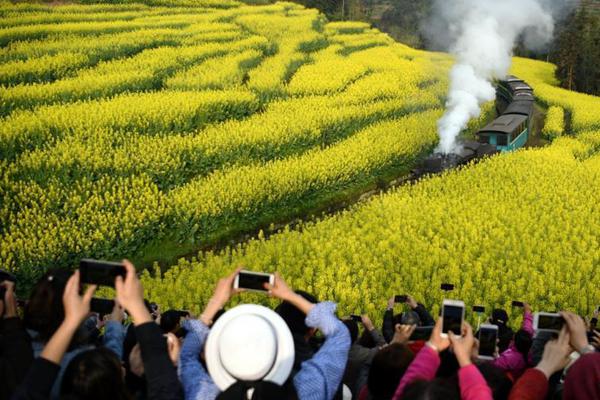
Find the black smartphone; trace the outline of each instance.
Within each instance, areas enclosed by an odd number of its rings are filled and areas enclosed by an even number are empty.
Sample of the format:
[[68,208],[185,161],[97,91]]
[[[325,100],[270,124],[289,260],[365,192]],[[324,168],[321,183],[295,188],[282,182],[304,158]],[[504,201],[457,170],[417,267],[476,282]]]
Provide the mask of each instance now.
[[432,326],[426,326],[422,327],[418,327],[414,330],[409,339],[409,340],[413,341],[420,340],[428,340],[431,336],[432,331],[434,327]]
[[479,358],[484,359],[493,359],[495,353],[497,341],[498,333],[498,328],[496,325],[486,324],[481,324],[479,332]]
[[356,322],[361,323],[362,321],[362,317],[359,315],[352,315],[350,316],[351,320],[352,320]]
[[273,285],[274,283],[274,275],[272,274],[247,271],[241,270],[234,280],[234,289],[244,289],[254,291],[265,292],[268,290],[263,287],[267,283]]
[[472,311],[476,313],[485,313],[485,308],[484,306],[476,305],[472,307]]
[[442,283],[441,286],[441,290],[446,291],[450,291],[454,290],[454,285],[452,284],[446,283]]
[[90,304],[90,310],[99,314],[102,316],[104,315],[111,314],[114,307],[114,300],[98,298],[92,298]]
[[114,287],[116,277],[121,275],[124,279],[126,275],[126,270],[122,263],[104,261],[89,259],[82,259],[79,266],[80,274],[80,283],[93,284],[104,286],[109,286]]
[[394,299],[394,302],[397,303],[405,303],[407,301],[408,297],[407,295],[396,295]]
[[523,308],[524,307],[524,303],[521,301],[515,301],[513,300],[511,304],[512,304],[513,307],[519,307]]

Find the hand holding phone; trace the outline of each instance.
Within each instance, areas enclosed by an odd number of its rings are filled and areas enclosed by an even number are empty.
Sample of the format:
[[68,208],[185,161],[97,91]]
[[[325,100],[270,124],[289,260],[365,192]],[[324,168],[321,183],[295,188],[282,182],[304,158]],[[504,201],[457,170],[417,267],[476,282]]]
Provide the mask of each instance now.
[[126,269],[122,263],[104,261],[89,259],[82,259],[79,266],[80,276],[80,282],[84,284],[91,284],[114,287],[116,277],[119,276],[125,278],[126,274]]

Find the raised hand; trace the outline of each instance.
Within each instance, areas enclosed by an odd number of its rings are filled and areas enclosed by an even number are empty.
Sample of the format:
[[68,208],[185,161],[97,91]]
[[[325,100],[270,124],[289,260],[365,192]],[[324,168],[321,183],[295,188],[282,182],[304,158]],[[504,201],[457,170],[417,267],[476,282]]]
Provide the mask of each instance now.
[[576,351],[581,352],[588,344],[586,329],[585,323],[582,318],[575,314],[567,311],[560,312],[560,314],[564,319],[567,325],[569,331],[570,337],[570,344]]
[[416,328],[416,325],[407,325],[395,324],[395,332],[391,342],[396,343],[404,344],[408,342],[410,337]]
[[214,317],[219,310],[223,308],[226,303],[230,300],[231,296],[237,292],[233,287],[233,284],[236,277],[242,269],[242,267],[238,267],[229,275],[219,280],[214,290],[213,295],[207,304],[204,311],[198,318],[208,326],[210,326]]
[[545,374],[547,378],[556,372],[561,370],[569,363],[570,359],[569,355],[572,351],[570,344],[569,346],[570,336],[566,325],[564,326],[561,331],[557,340],[548,341],[545,346],[542,359],[536,368]]
[[79,270],[76,271],[69,279],[65,287],[63,295],[63,304],[65,312],[65,316],[64,323],[72,327],[78,328],[81,323],[90,313],[90,305],[91,299],[97,287],[96,285],[90,285],[86,290],[83,296],[79,296],[80,280]]
[[471,364],[471,356],[475,341],[473,334],[472,328],[468,322],[464,321],[462,328],[462,336],[457,335],[452,332],[448,333],[452,348],[459,364],[462,367],[466,366]]
[[450,346],[450,342],[448,338],[444,338],[441,336],[443,323],[443,318],[439,317],[435,325],[429,340],[428,342],[433,348],[439,352],[446,350]]
[[135,325],[139,325],[153,320],[144,303],[144,290],[141,282],[136,274],[136,270],[132,263],[127,260],[123,260],[123,264],[126,270],[126,274],[125,278],[118,276],[115,281],[115,287],[116,293],[115,300],[115,304],[118,303],[127,310],[132,317]]

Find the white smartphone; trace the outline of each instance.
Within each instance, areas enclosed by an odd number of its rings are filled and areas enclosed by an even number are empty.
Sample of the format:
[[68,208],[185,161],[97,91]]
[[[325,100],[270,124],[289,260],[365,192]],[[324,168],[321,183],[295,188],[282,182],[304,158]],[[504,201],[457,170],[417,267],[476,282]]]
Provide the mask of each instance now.
[[452,300],[444,299],[443,302],[442,313],[443,323],[441,336],[445,338],[448,337],[448,332],[451,331],[458,336],[462,335],[462,326],[464,318],[465,312],[465,306],[463,301],[457,300]]
[[534,330],[536,331],[554,332],[559,333],[563,326],[565,322],[563,318],[559,313],[536,312],[534,315],[533,326]]
[[251,291],[264,292],[268,290],[264,288],[264,284],[267,283],[273,285],[275,280],[274,274],[262,273],[255,272],[242,270],[235,278],[234,283],[234,289],[243,289]]
[[483,324],[480,326],[478,338],[479,342],[479,351],[478,358],[484,360],[493,360],[495,355],[498,335],[498,326],[490,324]]

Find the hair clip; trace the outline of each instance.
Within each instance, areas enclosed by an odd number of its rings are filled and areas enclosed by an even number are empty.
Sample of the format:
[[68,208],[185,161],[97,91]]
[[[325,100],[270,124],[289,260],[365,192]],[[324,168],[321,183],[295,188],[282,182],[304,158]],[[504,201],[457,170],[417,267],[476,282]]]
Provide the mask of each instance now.
[[53,275],[49,275],[47,279],[50,283],[51,282],[53,281],[54,277]]

